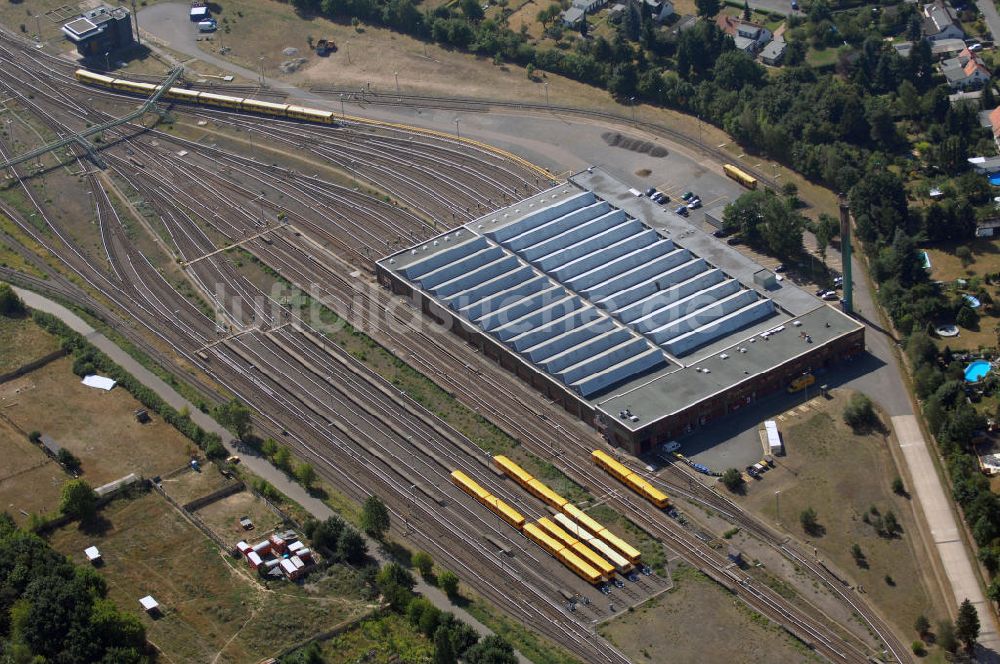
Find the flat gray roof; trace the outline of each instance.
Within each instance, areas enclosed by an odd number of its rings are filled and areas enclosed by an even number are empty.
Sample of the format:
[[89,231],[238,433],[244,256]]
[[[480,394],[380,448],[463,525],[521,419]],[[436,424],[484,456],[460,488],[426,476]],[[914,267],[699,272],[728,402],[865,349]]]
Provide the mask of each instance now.
[[[857,330],[861,324],[827,304],[820,304],[814,310],[769,329],[783,327],[781,331],[762,337],[763,331],[753,334],[740,334],[728,339],[730,344],[683,368],[677,368],[624,386],[597,400],[596,405],[610,417],[616,418],[619,411],[626,409],[639,418],[637,422],[619,419],[620,424],[631,430],[637,430],[652,422],[680,411],[693,404],[752,379],[757,375]],[[808,341],[801,334],[808,335]]]
[[594,167],[571,177],[567,182],[483,216],[453,230],[378,261],[381,268],[394,273],[418,291],[500,342],[520,361],[563,382],[577,397],[612,417],[627,407],[639,420],[620,424],[636,430],[861,328],[861,324],[785,280],[766,287],[756,283],[753,276],[764,269],[759,264],[601,170]]

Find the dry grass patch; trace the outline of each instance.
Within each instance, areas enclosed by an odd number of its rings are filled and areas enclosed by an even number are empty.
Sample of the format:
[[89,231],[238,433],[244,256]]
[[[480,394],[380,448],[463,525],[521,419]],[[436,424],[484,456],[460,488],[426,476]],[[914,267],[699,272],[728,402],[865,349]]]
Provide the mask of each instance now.
[[675,588],[599,627],[599,632],[634,662],[727,662],[731,664],[766,662],[770,664],[799,663],[818,659],[774,624],[733,599],[727,592],[700,573],[682,566],[674,574]]
[[[865,595],[902,634],[911,634],[916,616],[925,614],[932,619],[937,618],[936,598],[930,595],[923,572],[929,569],[909,498],[892,493],[891,484],[898,472],[888,446],[895,441],[878,433],[857,436],[842,422],[842,412],[850,393],[836,391],[832,400],[817,398],[810,402],[811,410],[779,422],[788,455],[777,459],[777,468],[747,486],[747,494],[738,501],[772,523],[778,522],[794,536],[817,548],[820,559],[831,561],[855,583],[863,586]],[[901,525],[901,533],[891,538],[880,536],[874,527],[864,521],[873,505],[881,519],[891,510]],[[817,512],[820,531],[815,534],[805,533],[800,523],[800,514],[810,506]],[[863,566],[856,563],[850,551],[856,542],[865,556]]]
[[163,474],[184,464],[195,449],[194,444],[153,413],[151,423],[142,425],[135,420],[134,411],[143,406],[119,386],[108,392],[84,386],[71,370],[71,358],[62,358],[22,377],[0,385],[0,398],[13,405],[4,409],[4,415],[23,431],[37,430],[52,437],[81,460],[84,478],[93,486],[98,486],[134,472],[146,477]]
[[[254,662],[276,654],[292,643],[368,611],[356,597],[311,597],[300,585],[280,584],[270,591],[252,579],[245,565],[226,556],[156,493],[149,493],[131,500],[116,501],[100,512],[109,525],[101,534],[86,534],[73,523],[51,535],[52,546],[78,562],[83,562],[83,547],[97,544],[105,561],[99,572],[108,580],[110,597],[122,609],[140,615],[146,626],[149,640],[163,652],[165,662]],[[163,607],[163,616],[154,620],[140,613],[137,599],[151,593]]]
[[[260,498],[249,492],[244,490],[213,502],[195,512],[227,545],[233,546],[241,540],[258,541],[282,525],[282,519],[268,508]],[[251,531],[245,531],[239,523],[239,519],[246,516],[253,521],[255,528]]]
[[[69,478],[65,471],[38,447],[30,442],[24,434],[0,416],[0,458],[4,459],[0,473],[0,511],[7,511],[21,526],[29,522],[26,514],[52,512],[57,508],[62,484]],[[0,409],[5,402],[0,401]]]
[[30,317],[18,318],[11,318],[0,316],[0,374],[6,373],[59,349],[60,345],[58,339],[40,328]]
[[161,485],[164,492],[179,504],[183,505],[198,498],[203,497],[225,486],[230,480],[224,476],[214,464],[207,463],[202,466],[200,471],[195,471],[187,464],[186,469],[161,479]]

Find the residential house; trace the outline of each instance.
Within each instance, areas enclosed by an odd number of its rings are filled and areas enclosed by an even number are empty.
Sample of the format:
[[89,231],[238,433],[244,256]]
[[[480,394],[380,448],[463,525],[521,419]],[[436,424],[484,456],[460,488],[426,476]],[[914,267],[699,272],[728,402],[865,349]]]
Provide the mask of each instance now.
[[672,0],[642,0],[649,10],[652,20],[657,23],[662,23],[671,17],[675,12]]
[[932,56],[938,59],[942,59],[948,57],[953,57],[967,48],[964,39],[940,39],[931,43],[931,50]]
[[1000,148],[1000,107],[998,107],[989,113],[989,117],[992,133],[997,144]]
[[996,173],[1000,173],[1000,157],[987,157],[978,156],[966,159],[975,172],[986,175],[991,175]]
[[980,89],[992,78],[990,72],[974,53],[969,52],[966,48],[958,57],[949,59],[942,62],[941,69],[950,87],[955,90]]
[[955,9],[945,0],[935,0],[934,2],[924,5],[923,12],[924,18],[922,27],[924,36],[930,41],[934,42],[945,39],[964,39],[965,35],[957,21]]
[[780,65],[783,59],[787,44],[781,37],[774,39],[763,48],[760,54],[761,61],[765,64],[771,66],[776,66]]
[[717,26],[725,33],[733,38],[737,49],[741,50],[751,55],[755,55],[772,40],[772,33],[763,26],[741,20],[735,17],[722,14],[717,19]]
[[570,28],[577,28],[582,22],[585,16],[585,12],[581,8],[573,6],[562,12],[562,21],[564,25]]
[[978,110],[981,106],[982,102],[983,89],[971,91],[960,91],[949,95],[949,101],[951,106],[955,107],[967,104]]
[[607,4],[609,0],[573,0],[571,7],[562,12],[562,20],[564,24],[570,27],[576,27],[583,21],[586,14],[592,14]]

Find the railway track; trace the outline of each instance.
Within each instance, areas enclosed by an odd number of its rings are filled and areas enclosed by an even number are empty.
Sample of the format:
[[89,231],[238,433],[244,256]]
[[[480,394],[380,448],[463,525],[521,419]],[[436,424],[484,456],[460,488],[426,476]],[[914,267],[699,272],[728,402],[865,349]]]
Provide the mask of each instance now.
[[[170,318],[170,303],[176,303],[176,292],[160,278],[159,282],[149,270],[153,267],[145,260],[145,266],[117,233],[108,209],[98,210],[98,218],[102,226],[102,238],[106,236],[102,225],[107,221],[109,229],[105,243],[110,272],[115,273],[117,279],[106,278],[111,283],[96,285],[103,279],[92,275],[88,283],[99,291],[108,286],[108,292],[117,294],[124,289],[113,281],[149,278],[157,290],[133,291],[128,294],[128,300],[145,300],[152,303],[143,313],[151,320]],[[182,170],[190,168],[190,163],[178,161],[175,156],[167,159],[165,150],[145,153],[151,158],[157,158],[157,168],[162,165],[166,170],[157,177],[136,174],[134,167],[127,168],[122,164],[116,164],[118,177],[135,181],[136,190],[157,198],[157,208],[163,218],[173,217],[171,238],[180,253],[193,256],[216,247],[207,237],[197,237],[193,230],[200,226],[185,215],[172,209],[164,202],[178,196],[178,188],[169,186],[171,179],[179,176]],[[730,578],[730,582],[743,589],[741,596],[750,604],[766,615],[776,618],[778,622],[831,658],[843,658],[853,661],[857,648],[847,647],[825,628],[787,607],[783,599],[770,596],[766,590],[759,589],[743,578]],[[349,301],[358,295],[358,290],[344,270],[350,266],[345,262],[332,261],[329,265],[323,265],[321,261],[302,259],[302,244],[285,237],[278,248],[261,242],[253,242],[251,252],[267,262],[284,263],[286,268],[295,268],[302,277],[323,277],[330,285],[326,292],[331,295],[339,294],[341,298]],[[571,429],[558,425],[554,430],[545,413],[516,398],[515,402],[522,408],[514,412],[522,417],[526,412],[537,416],[549,428],[543,429],[548,435],[541,437],[538,444],[527,444],[526,437],[532,434],[537,423],[529,418],[530,426],[521,427],[526,447],[559,459],[560,464],[569,469],[572,477],[588,487],[601,487],[601,483],[583,466],[579,466],[577,461],[569,462],[562,461],[569,456],[561,453],[565,445],[572,445]],[[284,396],[280,399],[275,397],[277,384],[268,384],[263,377],[250,377],[253,370],[247,364],[241,365],[239,354],[225,355],[227,376],[221,376],[252,404],[274,404],[277,408],[276,412],[286,412],[297,418],[307,415],[300,405]],[[191,343],[215,342],[214,330],[205,325],[201,311],[184,309],[183,314],[178,313],[181,309],[174,311],[180,321],[162,339],[179,354],[196,364],[201,364],[192,358]],[[244,325],[282,315],[277,309],[259,308],[259,298],[244,284],[238,285],[238,276],[216,261],[205,260],[205,273],[199,268],[190,269],[205,283],[212,279],[219,279],[234,285],[237,291],[244,289],[238,301],[248,302],[247,310],[253,313],[233,317],[231,321],[234,325]],[[730,573],[719,567],[720,562],[708,555],[700,541],[692,541],[689,534],[677,532],[657,515],[647,515],[645,526],[683,552],[685,556],[700,562],[699,566],[727,578]],[[225,204],[227,209],[214,212],[217,216],[213,228],[221,232],[227,227],[232,239],[255,224],[257,218],[244,202],[238,200],[247,196],[247,189],[226,180]],[[254,173],[258,181],[280,180],[276,188],[285,188],[286,193],[302,192],[301,177],[234,156],[223,156],[221,150],[208,150],[201,144],[191,144],[190,147],[211,155],[224,163],[224,168],[232,168]],[[421,343],[429,339],[429,334],[422,337],[393,337],[390,342],[403,342],[400,346],[404,352],[423,358],[423,366],[444,358],[448,360],[430,374],[438,379],[441,372],[461,361],[465,355],[448,348],[457,344],[457,340],[435,339],[431,345],[432,353],[416,353],[412,345],[415,339]],[[305,440],[320,440],[332,450],[339,450],[356,464],[362,463],[353,442],[340,439],[334,441],[315,430],[304,430],[295,439],[302,442],[302,450],[326,469],[328,476],[335,475],[338,468],[330,467],[331,459],[321,450]],[[314,237],[339,240],[342,246],[351,246],[353,250],[352,259],[370,269],[370,253],[373,247],[379,248],[375,240],[360,241],[356,238],[344,237],[342,227],[334,232],[304,215],[295,220],[309,228]],[[486,389],[482,384],[483,374],[471,371],[472,364],[464,363],[458,374],[473,375],[480,379],[480,387],[468,391],[479,404],[484,405],[488,402],[487,396],[493,385],[504,387],[503,383],[486,382]],[[398,479],[391,479],[384,469],[378,479],[396,493],[399,504],[405,502],[406,494],[398,495],[403,488]],[[369,296],[372,305],[392,304],[392,299],[379,290]],[[265,428],[278,434],[286,427],[270,416],[263,416],[270,421],[263,423]],[[643,506],[635,506],[626,498],[619,498],[616,505],[640,514]],[[385,403],[378,406],[377,412],[384,414],[394,413],[400,402],[393,402],[392,407]],[[372,163],[373,178],[384,178],[384,165]],[[179,145],[185,144],[174,137],[153,132],[158,138]],[[306,189],[306,194],[321,202],[323,193]],[[268,361],[276,363],[275,372],[286,370],[287,360],[280,364],[273,358]],[[282,205],[276,205],[279,214],[294,214],[293,210]],[[500,604],[518,614],[519,610],[501,597]],[[205,204],[193,195],[185,204],[189,206]],[[508,416],[512,413],[491,409],[484,411],[492,415]],[[81,266],[71,254],[69,259],[78,264],[81,271],[92,267],[84,260]],[[455,564],[463,569],[471,568],[468,562],[455,560]],[[174,339],[188,339],[186,347],[166,338]],[[323,188],[330,183],[318,183],[306,179],[310,184]],[[378,473],[360,465],[359,472]],[[430,505],[426,505],[425,515],[435,513]],[[216,178],[211,181],[221,187],[224,183]],[[552,621],[557,613],[549,613],[546,618]],[[210,376],[214,374],[216,367],[209,367]],[[352,492],[363,491],[360,487],[353,487]],[[280,329],[276,334],[283,336],[287,333]],[[615,488],[605,485],[606,490],[613,492]],[[484,585],[498,582],[482,580]],[[288,137],[275,136],[276,141]],[[550,435],[552,431],[561,432],[555,436]],[[67,247],[72,247],[71,242],[65,242]],[[206,270],[220,270],[223,272],[210,272]],[[314,356],[309,355],[313,361],[318,361]],[[372,206],[367,200],[365,206]],[[369,255],[364,257],[366,249]]]

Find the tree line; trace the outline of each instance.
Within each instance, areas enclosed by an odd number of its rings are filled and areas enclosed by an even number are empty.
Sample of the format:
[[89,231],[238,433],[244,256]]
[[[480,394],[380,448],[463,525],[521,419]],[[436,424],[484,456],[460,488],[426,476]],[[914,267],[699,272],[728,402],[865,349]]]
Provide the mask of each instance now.
[[150,660],[144,627],[136,616],[119,611],[107,596],[107,584],[103,577],[89,567],[74,566],[66,557],[52,549],[45,540],[32,533],[19,529],[7,513],[0,515],[0,660],[12,662],[48,662],[119,664],[139,664]]

